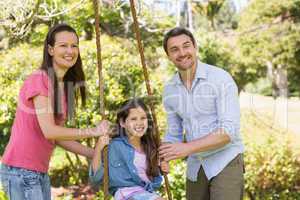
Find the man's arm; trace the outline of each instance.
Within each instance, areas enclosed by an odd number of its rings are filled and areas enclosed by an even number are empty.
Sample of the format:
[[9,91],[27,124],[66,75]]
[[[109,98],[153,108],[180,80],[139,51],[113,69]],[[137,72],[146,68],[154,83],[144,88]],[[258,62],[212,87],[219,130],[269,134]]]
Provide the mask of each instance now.
[[223,147],[231,142],[235,141],[239,136],[239,131],[240,123],[239,125],[240,115],[239,104],[237,87],[232,78],[228,75],[229,77],[228,82],[220,85],[219,88],[217,102],[217,110],[218,120],[217,129],[213,132],[199,139],[194,140],[187,143],[164,144],[160,146],[159,152],[160,156],[164,158],[167,161],[175,159],[182,158],[195,153],[205,152],[218,149]]
[[192,154],[202,152],[213,150],[220,148],[224,146],[230,142],[230,137],[221,129],[220,129],[215,132],[209,134],[199,139],[194,140],[186,143],[175,143],[171,144],[171,143],[162,144],[159,149],[159,151],[160,157],[164,158],[165,161],[168,161],[176,159],[183,158]]
[[239,130],[240,132],[240,109],[239,102],[238,89],[236,84],[230,75],[227,73],[226,81],[225,81],[217,88],[219,89],[217,103],[218,128],[223,130],[223,133],[227,134],[229,137],[231,142],[233,142],[239,139],[240,135]]

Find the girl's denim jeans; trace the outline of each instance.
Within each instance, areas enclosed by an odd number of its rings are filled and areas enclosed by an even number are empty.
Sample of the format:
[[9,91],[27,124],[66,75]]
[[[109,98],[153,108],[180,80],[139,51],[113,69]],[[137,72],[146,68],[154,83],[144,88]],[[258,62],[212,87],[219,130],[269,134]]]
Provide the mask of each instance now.
[[51,200],[51,189],[49,176],[45,173],[38,172],[29,170],[22,168],[13,167],[2,164],[0,166],[0,179],[2,187],[5,193],[10,200]]

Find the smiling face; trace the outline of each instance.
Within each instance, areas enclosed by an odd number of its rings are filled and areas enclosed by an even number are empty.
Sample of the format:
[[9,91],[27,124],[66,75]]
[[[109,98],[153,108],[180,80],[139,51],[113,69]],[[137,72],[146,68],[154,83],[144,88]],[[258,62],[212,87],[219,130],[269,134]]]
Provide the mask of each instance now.
[[181,71],[185,71],[189,69],[195,69],[196,67],[197,60],[196,53],[197,51],[190,37],[184,34],[181,34],[181,35],[170,37],[167,42],[167,51],[169,60],[173,62],[176,67]]
[[55,37],[55,41],[53,46],[48,45],[48,51],[49,53],[52,58],[53,67],[57,69],[67,70],[73,66],[76,62],[79,54],[78,39],[75,33],[66,31],[64,31],[56,33]]
[[121,121],[120,125],[124,128],[125,128],[127,134],[129,138],[135,137],[137,138],[141,138],[146,132],[148,128],[148,121],[146,112],[140,107],[136,107],[138,108],[133,108],[129,110],[129,114],[125,120],[126,121]]

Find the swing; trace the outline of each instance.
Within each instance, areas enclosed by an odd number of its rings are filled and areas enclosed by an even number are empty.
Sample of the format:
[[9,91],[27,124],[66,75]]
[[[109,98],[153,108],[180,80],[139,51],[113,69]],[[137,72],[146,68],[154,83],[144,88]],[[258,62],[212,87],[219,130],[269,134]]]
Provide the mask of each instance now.
[[[106,119],[105,112],[104,107],[105,109],[104,102],[104,89],[102,69],[101,47],[100,38],[99,15],[98,0],[93,0],[94,9],[95,15],[95,27],[96,35],[97,57],[97,62],[99,81],[100,103],[100,112],[102,119]],[[149,79],[148,71],[146,66],[143,47],[141,41],[140,32],[137,19],[136,11],[134,3],[134,0],[130,0],[130,6],[132,15],[134,22],[134,31],[136,35],[137,43],[139,51],[146,86],[148,96],[152,96],[153,94],[150,86]],[[108,185],[109,187],[108,162],[108,149],[106,145],[103,150],[103,155],[104,173],[103,182],[104,200],[108,200],[109,198]],[[154,132],[158,135],[157,119],[155,113],[154,106],[152,101],[150,101],[150,110],[152,114],[153,118]],[[172,196],[171,194],[170,187],[167,175],[163,174],[165,182],[165,187],[167,194],[168,200],[172,200]],[[158,143],[159,145],[161,142],[160,137],[157,137]]]

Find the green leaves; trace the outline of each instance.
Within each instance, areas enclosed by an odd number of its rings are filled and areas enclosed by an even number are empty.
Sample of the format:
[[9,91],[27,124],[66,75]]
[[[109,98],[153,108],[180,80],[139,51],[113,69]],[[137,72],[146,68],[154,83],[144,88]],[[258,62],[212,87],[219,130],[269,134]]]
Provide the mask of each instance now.
[[267,200],[292,200],[300,198],[299,192],[300,180],[299,174],[300,172],[300,164],[297,160],[296,152],[291,147],[289,138],[289,133],[279,131],[271,128],[263,122],[269,121],[266,117],[259,117],[255,116],[249,112],[244,112],[241,123],[245,125],[242,128],[246,148],[245,159],[245,166],[246,170],[245,177],[245,189],[247,194],[251,200],[258,200],[262,199]]
[[30,74],[33,70],[39,66],[39,61],[41,57],[40,49],[32,47],[30,49],[29,46],[30,45],[22,44],[19,46],[8,51],[0,53],[0,83],[1,87],[0,94],[0,141],[0,154],[2,154],[7,143],[9,137],[12,124],[14,119],[17,101],[19,90],[26,76]]
[[[275,75],[278,68],[281,68],[287,72],[288,80],[288,89],[291,91],[300,91],[298,84],[291,80],[299,80],[300,76],[298,74],[299,63],[297,63],[300,46],[300,22],[299,24],[300,17],[299,13],[300,9],[299,5],[300,1],[296,0],[277,1],[275,0],[256,0],[251,2],[249,6],[242,14],[240,19],[239,28],[240,35],[238,39],[238,47],[241,51],[241,55],[243,55],[243,60],[247,61],[248,65],[252,66],[256,66],[257,71],[263,74],[267,72],[267,63],[271,64],[272,68],[271,71]],[[272,77],[273,85],[280,88],[282,87],[275,84],[273,84],[279,81]]]

